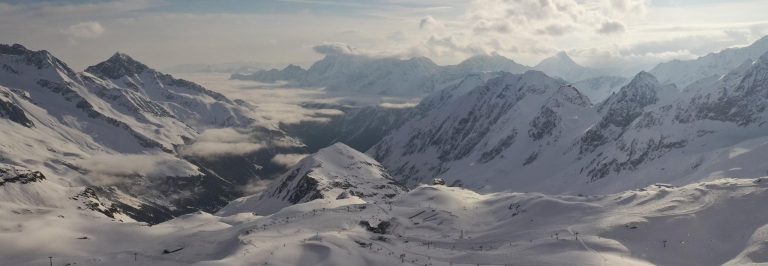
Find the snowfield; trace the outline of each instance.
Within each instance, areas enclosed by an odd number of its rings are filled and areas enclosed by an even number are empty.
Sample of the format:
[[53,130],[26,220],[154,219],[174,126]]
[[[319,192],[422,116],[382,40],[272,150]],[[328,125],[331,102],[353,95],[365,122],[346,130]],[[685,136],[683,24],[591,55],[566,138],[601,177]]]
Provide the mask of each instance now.
[[98,215],[74,210],[25,206],[3,203],[0,224],[0,256],[7,265],[45,265],[51,255],[56,265],[221,265],[650,265],[739,265],[768,262],[767,229],[768,214],[764,203],[768,198],[768,179],[726,179],[677,187],[660,184],[641,189],[614,194],[584,197],[547,195],[536,193],[497,193],[482,195],[465,189],[442,186],[420,186],[390,204],[372,204],[353,196],[345,199],[318,199],[288,207],[268,216],[258,216],[246,211],[225,216],[217,216],[202,212],[186,215],[152,227],[138,223],[117,223]]

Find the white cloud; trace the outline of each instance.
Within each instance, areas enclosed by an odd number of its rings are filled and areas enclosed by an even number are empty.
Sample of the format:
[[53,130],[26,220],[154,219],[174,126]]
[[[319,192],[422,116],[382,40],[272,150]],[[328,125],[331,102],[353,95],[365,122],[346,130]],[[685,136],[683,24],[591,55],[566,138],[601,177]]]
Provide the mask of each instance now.
[[306,157],[308,155],[306,154],[276,154],[271,160],[271,162],[285,167],[289,167],[294,165],[302,159]]
[[336,109],[318,109],[306,108],[301,105],[308,102],[338,104],[347,99],[357,101],[361,100],[359,95],[332,95],[321,89],[280,87],[276,88],[272,85],[252,81],[230,80],[228,74],[185,74],[183,78],[191,80],[208,88],[224,94],[231,99],[239,99],[245,101],[254,106],[260,123],[265,125],[270,124],[276,127],[280,124],[295,124],[306,121],[319,122],[328,122],[332,117],[343,115],[343,111]]
[[241,155],[257,151],[266,148],[264,144],[256,142],[248,135],[237,131],[231,128],[225,128],[221,129],[210,129],[203,132],[191,145],[184,146],[179,149],[180,154],[187,156],[204,158],[228,156]]
[[87,171],[88,181],[100,185],[108,185],[126,182],[125,177],[132,177],[137,176],[149,178],[159,178],[173,176],[183,177],[197,175],[201,174],[198,170],[196,166],[186,161],[177,158],[169,154],[161,153],[163,154],[104,154],[95,156],[75,162],[75,164]]
[[181,155],[204,158],[228,156],[242,155],[260,150],[266,147],[262,144],[256,143],[237,143],[215,142],[202,142],[196,142],[181,149]]
[[93,21],[83,22],[72,25],[62,31],[64,33],[72,37],[87,38],[95,38],[101,36],[105,31],[105,30],[100,23]]
[[220,129],[209,129],[204,131],[198,136],[197,141],[212,142],[228,142],[232,143],[241,142],[246,142],[251,138],[246,134],[242,133],[232,128],[222,128]]
[[390,109],[398,109],[411,108],[417,106],[418,104],[417,102],[399,103],[393,103],[385,102],[378,105],[381,106],[379,107]]

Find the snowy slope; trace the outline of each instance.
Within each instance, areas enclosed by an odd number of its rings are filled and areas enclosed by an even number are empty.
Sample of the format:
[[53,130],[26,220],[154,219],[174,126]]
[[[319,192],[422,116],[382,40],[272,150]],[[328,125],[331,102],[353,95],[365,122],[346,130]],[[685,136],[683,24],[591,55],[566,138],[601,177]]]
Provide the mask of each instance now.
[[157,265],[488,265],[741,265],[752,263],[766,263],[766,211],[764,203],[768,198],[765,178],[745,180],[726,179],[677,187],[660,184],[637,190],[587,197],[546,195],[538,193],[509,193],[479,194],[465,189],[440,186],[422,186],[408,193],[390,205],[366,203],[352,199],[340,200],[329,206],[322,199],[289,207],[268,216],[255,216],[248,211],[224,217],[203,213],[194,213],[151,227],[133,223],[116,223],[100,217],[52,208],[10,208],[4,204],[0,226],[0,256],[11,265],[45,265],[51,256],[54,264]]
[[658,77],[661,82],[666,83],[675,83],[679,88],[683,88],[696,81],[704,78],[711,77],[718,78],[747,61],[753,61],[768,51],[768,35],[756,41],[749,46],[738,48],[731,48],[718,52],[706,55],[693,60],[675,60],[659,64],[649,71],[649,72]]
[[258,196],[251,196],[239,199],[222,209],[219,213],[223,215],[229,215],[247,210],[254,212],[261,215],[273,213],[289,205],[307,202],[318,199],[333,200],[355,197],[367,202],[388,202],[393,200],[406,190],[394,182],[386,171],[379,163],[365,155],[341,143],[336,143],[304,158],[285,174],[271,183],[270,187]]

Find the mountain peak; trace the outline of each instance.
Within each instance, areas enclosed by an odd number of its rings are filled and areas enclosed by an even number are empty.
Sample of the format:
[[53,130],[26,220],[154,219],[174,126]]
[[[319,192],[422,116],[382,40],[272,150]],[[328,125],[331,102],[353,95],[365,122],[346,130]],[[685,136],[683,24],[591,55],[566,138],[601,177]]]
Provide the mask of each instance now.
[[561,51],[556,54],[543,60],[538,65],[555,64],[555,63],[559,64],[580,66],[564,51]]
[[649,83],[658,84],[659,82],[656,77],[648,72],[644,71],[641,71],[637,74],[636,74],[630,82],[630,84],[642,82],[645,83]]
[[514,73],[522,73],[531,68],[520,64],[519,64],[513,60],[504,56],[494,52],[489,54],[478,54],[470,57],[461,62],[456,66],[460,69],[471,72],[485,72],[504,71]]
[[255,212],[261,215],[268,215],[276,212],[284,207],[295,204],[310,202],[316,199],[326,199],[317,204],[328,201],[342,200],[354,195],[360,199],[351,203],[369,202],[373,203],[391,201],[401,194],[405,193],[406,189],[395,183],[391,178],[387,170],[372,158],[341,143],[336,143],[307,156],[280,177],[271,183],[268,189],[259,195],[247,197],[234,202],[221,210],[220,213],[226,215],[243,212]]
[[150,68],[134,59],[126,54],[117,52],[105,61],[93,66],[87,67],[86,72],[112,79],[117,79],[126,76],[139,74],[150,69]]
[[594,77],[602,75],[600,70],[582,66],[576,63],[566,52],[562,51],[550,57],[544,59],[537,65],[533,68],[535,69],[543,71],[552,76],[559,77],[572,82]]
[[8,54],[17,55],[26,53],[31,52],[31,51],[27,49],[27,48],[20,44],[11,44],[13,45],[0,44],[0,54]]
[[[641,71],[626,85],[621,88],[618,93],[611,96],[598,107],[598,111],[602,112],[605,108],[621,110],[618,112],[626,112],[628,109],[624,107],[613,108],[614,105],[623,106],[628,104],[633,106],[637,109],[641,109],[649,105],[654,104],[662,100],[672,99],[677,92],[676,86],[672,84],[662,85],[655,76],[645,71]],[[630,121],[622,121],[628,124]],[[626,127],[626,124],[621,125]]]
[[565,60],[570,62],[574,62],[573,61],[569,55],[564,51],[560,51],[554,56],[557,58],[561,60]]
[[36,66],[38,69],[49,68],[58,69],[70,76],[76,76],[75,72],[62,61],[46,50],[40,50],[36,51],[30,50],[20,44],[7,45],[5,44],[0,44],[0,54],[3,54],[15,56],[21,56],[26,63]]
[[333,154],[348,153],[350,152],[355,153],[360,153],[358,152],[352,148],[341,142],[337,142],[333,144],[324,148],[320,149],[316,154],[318,156]]

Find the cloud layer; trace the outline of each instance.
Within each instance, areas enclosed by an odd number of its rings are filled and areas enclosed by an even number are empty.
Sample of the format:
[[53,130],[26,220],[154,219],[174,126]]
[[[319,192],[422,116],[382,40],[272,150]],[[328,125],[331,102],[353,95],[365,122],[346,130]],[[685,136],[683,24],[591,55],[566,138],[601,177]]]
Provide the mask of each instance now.
[[306,154],[279,154],[274,156],[271,160],[271,162],[285,167],[289,167],[294,165],[302,159],[306,157],[308,155]]
[[247,134],[239,132],[231,128],[225,128],[221,129],[210,129],[205,131],[191,144],[180,148],[180,154],[185,156],[205,158],[240,155],[255,152],[265,148],[265,145],[254,140]]
[[126,178],[135,177],[156,178],[160,178],[172,176],[177,177],[191,176],[200,174],[196,166],[186,161],[177,158],[169,154],[106,154],[95,156],[75,162],[76,165],[87,170],[88,181],[100,185],[109,185],[127,182]]
[[105,30],[100,23],[93,21],[88,22],[83,22],[72,25],[67,28],[62,32],[72,37],[89,38],[95,38],[103,34]]

